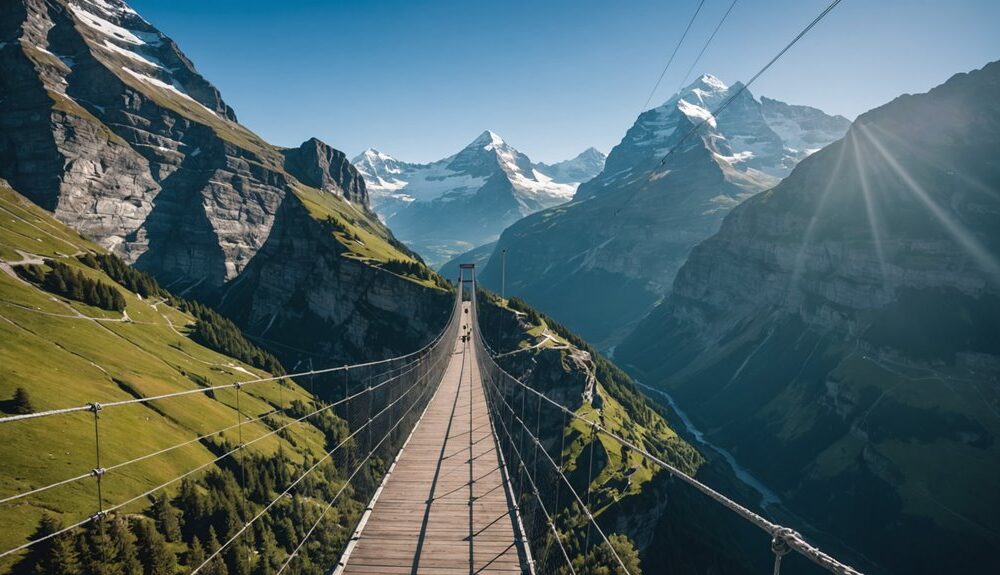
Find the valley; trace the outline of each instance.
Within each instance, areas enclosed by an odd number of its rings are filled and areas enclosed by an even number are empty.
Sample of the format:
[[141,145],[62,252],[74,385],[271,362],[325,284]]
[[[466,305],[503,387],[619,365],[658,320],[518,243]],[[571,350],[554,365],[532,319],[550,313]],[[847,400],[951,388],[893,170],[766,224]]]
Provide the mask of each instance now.
[[0,9],[0,455],[0,572],[15,575],[309,575],[350,573],[592,575],[861,575],[992,573],[1000,566],[1000,168],[1000,73],[991,4],[962,0],[947,10],[915,5],[886,17],[887,7],[829,0],[819,7],[784,1],[764,7],[727,0],[660,5],[496,5],[329,3],[224,5],[140,0],[12,0]]

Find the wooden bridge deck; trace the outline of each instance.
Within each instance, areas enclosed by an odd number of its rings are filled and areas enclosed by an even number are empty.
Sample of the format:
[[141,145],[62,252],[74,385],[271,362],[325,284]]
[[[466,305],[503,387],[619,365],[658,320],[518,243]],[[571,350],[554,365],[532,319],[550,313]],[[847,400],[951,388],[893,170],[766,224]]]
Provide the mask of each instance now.
[[[500,465],[473,344],[462,342],[460,335],[438,389],[383,486],[369,515],[364,519],[335,573],[356,574],[453,574],[522,573],[525,556],[520,540],[517,518],[508,494],[506,477]],[[467,302],[463,307],[461,333],[465,333],[470,316]]]

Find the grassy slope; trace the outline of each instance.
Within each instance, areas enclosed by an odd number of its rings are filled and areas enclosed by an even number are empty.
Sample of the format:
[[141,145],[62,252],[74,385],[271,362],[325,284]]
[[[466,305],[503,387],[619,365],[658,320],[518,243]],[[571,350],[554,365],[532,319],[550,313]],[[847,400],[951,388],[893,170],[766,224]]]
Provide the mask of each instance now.
[[[629,397],[619,397],[598,377],[596,392],[601,401],[600,410],[583,401],[574,412],[589,420],[597,420],[609,430],[636,444],[641,445],[693,476],[704,461],[696,450],[679,437],[662,415],[640,393]],[[595,511],[596,515],[626,497],[642,494],[644,486],[662,471],[632,450],[623,450],[617,441],[603,434],[598,434],[597,438],[607,457],[607,463],[596,474],[590,486],[600,506]],[[562,326],[549,326],[552,321],[541,313],[534,319],[509,307],[507,300],[492,299],[512,313],[518,313],[524,330],[523,338],[518,345],[521,350],[533,349],[530,353],[538,353],[548,350],[556,350],[562,355],[564,368],[568,370],[569,354],[589,353],[572,344],[566,334],[561,334]],[[569,422],[563,432],[566,438],[564,456],[569,473],[579,469],[586,473],[591,441],[590,428],[585,422],[574,419]],[[644,411],[645,425],[632,415],[638,410]]]
[[[55,297],[15,278],[0,271],[0,399],[9,400],[18,386],[28,389],[36,411],[129,399],[133,394],[150,395],[198,388],[200,382],[218,386],[267,374],[194,343],[184,335],[194,318],[161,303],[146,301],[118,286],[127,299],[128,323],[116,314]],[[235,390],[222,390],[213,399],[201,394],[105,410],[100,416],[101,466],[106,467],[236,424]],[[6,496],[86,472],[95,467],[93,415],[87,412],[5,424],[0,452],[0,496]],[[85,250],[100,250],[6,187],[0,186],[0,257],[6,262],[22,260],[22,254],[56,258],[103,282],[113,283],[108,277],[77,262],[71,255]],[[32,532],[43,510],[57,512],[68,525],[95,512],[95,481],[87,479],[4,505],[5,524],[0,528],[0,549],[15,546]],[[167,454],[107,473],[102,484],[105,507],[123,501],[213,458],[204,446],[194,443]],[[249,419],[296,399],[309,402],[308,394],[295,385],[272,382],[246,385],[241,402],[242,411]],[[295,446],[274,436],[253,444],[250,449],[271,454],[281,446],[291,459],[301,461],[306,453],[323,453],[324,438],[313,426],[299,424],[289,427]],[[268,432],[263,423],[243,424],[243,441],[248,442]],[[236,444],[236,428],[222,436]],[[147,503],[140,499],[131,511]]]

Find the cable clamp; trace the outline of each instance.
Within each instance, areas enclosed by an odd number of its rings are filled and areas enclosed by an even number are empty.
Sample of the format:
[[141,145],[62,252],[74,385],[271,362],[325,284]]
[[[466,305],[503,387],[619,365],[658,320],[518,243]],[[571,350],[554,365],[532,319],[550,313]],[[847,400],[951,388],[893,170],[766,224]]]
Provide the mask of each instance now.
[[96,413],[102,410],[103,408],[102,404],[95,402],[89,404],[90,411]]
[[94,477],[99,477],[103,476],[106,472],[107,471],[105,468],[101,467],[102,468],[96,468],[91,470],[90,474]]
[[102,510],[95,513],[95,514],[91,516],[91,520],[98,521],[105,519],[108,515],[107,511]]
[[776,556],[781,557],[789,553],[791,549],[788,541],[792,539],[800,539],[801,537],[797,532],[789,528],[783,527],[779,527],[772,533],[771,550]]

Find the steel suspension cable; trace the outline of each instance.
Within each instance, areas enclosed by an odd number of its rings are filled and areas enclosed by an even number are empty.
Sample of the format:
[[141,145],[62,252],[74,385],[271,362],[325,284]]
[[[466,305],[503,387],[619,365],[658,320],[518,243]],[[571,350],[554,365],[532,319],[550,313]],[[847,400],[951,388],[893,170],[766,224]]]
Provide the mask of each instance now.
[[368,427],[369,431],[373,420],[390,409],[397,402],[401,400],[422,382],[424,378],[418,378],[399,398],[386,406],[347,436],[332,449],[328,451],[310,467],[300,475],[283,491],[274,498],[259,512],[210,555],[206,558],[203,563],[190,572],[194,575],[217,556],[229,545],[237,539],[251,526],[264,515],[279,501],[287,495],[313,471]]
[[[772,66],[800,40],[833,10],[843,0],[834,0],[821,12],[787,44],[769,61],[733,94],[728,97],[723,103],[698,122],[675,143],[658,162],[658,166],[662,168],[670,157],[679,150],[687,140],[707,123],[715,121],[720,113],[724,110],[743,93],[763,74]],[[639,190],[639,186],[635,186],[632,191],[619,206],[612,211],[615,216],[619,215],[623,208],[632,202]],[[646,174],[646,181],[650,183],[657,174],[655,169]]]
[[[607,536],[588,507],[562,471],[558,471],[558,474],[583,510],[589,521],[588,526],[593,525],[603,541],[624,571],[630,573],[617,551],[610,543]],[[540,439],[532,434],[527,423],[519,416],[511,405],[507,401],[501,394],[499,397],[502,404],[520,425],[522,429],[522,433],[526,432],[534,443],[541,446]],[[558,466],[550,454],[542,447],[542,451],[553,468],[558,470]],[[497,366],[500,371],[501,376],[505,376],[517,382],[518,381]]]
[[[244,424],[250,424],[259,422],[276,413],[284,413],[285,409],[272,409],[253,418],[246,419],[217,430],[197,436],[191,439],[103,468],[103,472],[110,472],[169,452],[192,444],[199,443],[203,440],[240,427]],[[26,491],[0,498],[0,504],[6,503],[91,477],[95,476],[96,468],[82,474]],[[296,423],[340,405],[355,398],[359,393],[336,401],[313,411],[291,422]],[[414,370],[409,370],[379,384],[376,388],[392,381],[400,376]],[[106,407],[100,404],[91,404],[89,411],[100,410]],[[400,369],[414,365],[415,361],[400,367]],[[281,431],[289,426],[285,425],[276,431]],[[389,370],[378,375],[389,373],[394,370]]]
[[[421,368],[418,366],[392,377],[378,384],[315,410],[236,447],[215,458],[193,468],[125,501],[104,509],[99,509],[97,513],[45,536],[30,541],[0,553],[0,558],[21,551],[99,519],[134,502],[147,497],[175,483],[227,458],[237,452],[255,443],[279,433],[294,424],[300,423],[308,418],[342,404],[347,403],[358,397],[398,379],[404,375]],[[158,453],[165,452],[194,442],[196,440],[190,440],[151,454],[147,454],[102,470],[95,470],[24,494],[8,497],[3,501],[8,501],[46,490],[58,485],[62,485],[114,469],[149,458]],[[87,410],[100,410],[107,405],[91,404]],[[454,313],[448,325],[437,341],[448,332],[454,319]],[[236,428],[244,422],[240,421],[224,429]],[[377,365],[385,362],[372,362],[367,365]],[[242,382],[227,387],[242,386]],[[445,356],[437,359],[438,364]],[[408,366],[419,364],[415,361]],[[207,435],[214,435],[218,432]]]
[[757,72],[733,94],[729,97],[706,117],[702,119],[693,127],[673,146],[667,152],[660,161],[658,165],[663,166],[669,157],[678,150],[688,138],[708,122],[712,121],[745,91],[763,74],[769,69],[802,38],[834,9],[843,0],[834,0]]
[[716,36],[718,32],[734,8],[738,1],[739,0],[733,0],[729,7],[720,20],[683,77],[677,89],[678,93],[683,88],[686,81],[701,59]]
[[[559,532],[555,525],[552,515],[548,512],[536,483],[531,475],[528,475],[528,479],[531,484],[532,490],[539,503],[539,507],[543,514],[550,530],[572,574],[575,575],[576,572],[568,553],[566,550]],[[503,418],[497,418],[509,442],[513,449],[513,438]],[[496,391],[486,393],[491,406],[497,401],[493,396]],[[515,453],[518,458],[519,465],[523,467],[523,458],[521,452],[514,448]],[[558,500],[556,503],[556,511],[558,508]],[[500,458],[505,459],[502,454]]]
[[830,571],[842,575],[862,575],[857,570],[836,560],[805,540],[802,535],[791,529],[772,522],[699,481],[640,446],[610,430],[603,425],[578,414],[499,368],[511,380],[528,392],[538,395],[541,399],[572,417],[583,422],[596,432],[603,434],[644,457],[669,473],[672,477],[676,477],[770,534],[778,544],[782,542],[795,551]]
[[641,113],[645,111],[654,96],[668,69],[674,60],[679,50],[690,30],[695,20],[703,7],[705,0],[700,0],[695,12],[690,19],[683,33],[674,48],[666,64],[660,74],[654,86],[646,100],[640,112]]
[[[401,416],[396,421],[375,447],[371,449],[367,455],[360,461],[354,470],[327,505],[323,511],[291,553],[288,556],[285,561],[279,569],[276,575],[280,575],[298,554],[302,547],[309,539],[320,523],[342,494],[378,448],[392,433],[402,422],[409,413],[420,401],[413,402]],[[422,398],[432,386],[426,386],[421,393]],[[432,372],[428,371],[422,376],[426,381],[426,376]]]
[[371,367],[410,358],[421,355],[440,343],[454,318],[456,312],[454,306],[448,321],[443,329],[432,341],[416,351],[403,355],[376,361],[305,371],[277,376],[264,377],[213,386],[209,386],[152,396],[110,402],[101,404],[89,403],[85,405],[49,410],[27,414],[20,414],[0,417],[1,424],[92,410],[93,405],[100,405],[102,409],[138,404],[142,404],[165,399],[195,394],[204,394],[220,390],[236,388],[238,386],[277,381],[287,379],[325,374],[354,369]]

